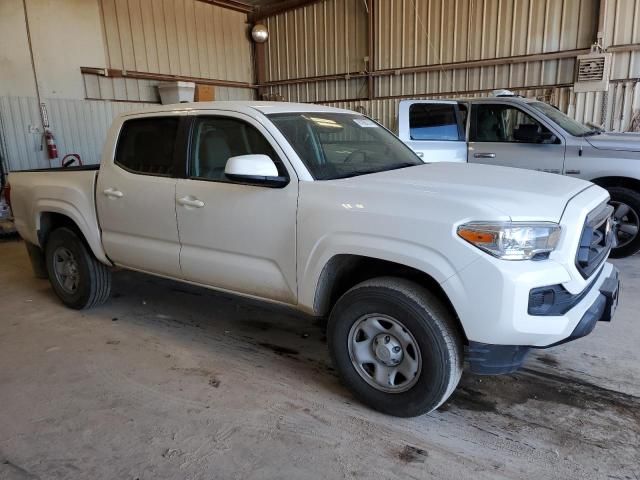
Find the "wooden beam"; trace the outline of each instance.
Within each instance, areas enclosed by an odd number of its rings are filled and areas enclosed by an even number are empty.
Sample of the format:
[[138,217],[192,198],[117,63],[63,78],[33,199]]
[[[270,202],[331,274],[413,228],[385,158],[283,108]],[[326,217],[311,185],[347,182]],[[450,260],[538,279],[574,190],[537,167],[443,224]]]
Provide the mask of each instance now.
[[551,52],[535,54],[530,54],[495,58],[445,63],[407,67],[403,67],[392,69],[376,70],[373,74],[377,76],[402,75],[402,74],[426,72],[444,70],[449,70],[511,64],[550,60],[568,58],[574,58],[579,55],[589,53],[590,49],[586,48]]
[[228,87],[258,89],[257,85],[251,83],[235,81],[176,75],[162,74],[156,73],[106,68],[86,67],[80,67],[81,73],[86,74],[91,74],[105,77],[139,79],[163,81],[185,81],[208,85]]
[[340,80],[348,80],[354,78],[360,78],[367,77],[370,75],[365,72],[350,72],[352,73],[333,74],[308,77],[304,77],[281,80],[266,82],[257,86],[262,87],[288,85],[317,82],[319,81]]
[[325,0],[281,0],[281,1],[265,6],[259,6],[254,9],[253,13],[250,14],[248,19],[250,23],[254,23],[267,17],[273,16],[281,13]]
[[209,4],[249,14],[254,11],[253,6],[245,3],[234,0],[198,0],[198,1]]

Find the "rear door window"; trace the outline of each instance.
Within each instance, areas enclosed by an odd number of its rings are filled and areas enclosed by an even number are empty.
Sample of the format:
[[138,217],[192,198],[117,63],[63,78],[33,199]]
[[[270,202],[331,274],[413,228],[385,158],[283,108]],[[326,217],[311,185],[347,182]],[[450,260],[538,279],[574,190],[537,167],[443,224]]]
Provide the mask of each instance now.
[[410,137],[413,140],[435,140],[456,141],[461,140],[462,134],[458,118],[456,105],[452,104],[424,103],[415,103],[410,106],[409,113]]
[[179,121],[178,117],[151,117],[128,120],[123,123],[116,150],[115,163],[121,167],[133,173],[160,176],[172,176],[174,172],[174,152]]

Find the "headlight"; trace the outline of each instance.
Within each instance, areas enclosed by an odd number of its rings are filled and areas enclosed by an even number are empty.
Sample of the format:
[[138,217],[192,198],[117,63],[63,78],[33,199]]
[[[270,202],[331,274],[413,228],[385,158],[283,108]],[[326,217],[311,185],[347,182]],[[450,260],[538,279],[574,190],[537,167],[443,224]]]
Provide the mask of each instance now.
[[520,223],[516,222],[496,223],[472,222],[458,227],[457,232],[458,236],[495,257],[507,260],[522,260],[547,258],[550,252],[554,250],[560,237],[560,226],[554,223]]

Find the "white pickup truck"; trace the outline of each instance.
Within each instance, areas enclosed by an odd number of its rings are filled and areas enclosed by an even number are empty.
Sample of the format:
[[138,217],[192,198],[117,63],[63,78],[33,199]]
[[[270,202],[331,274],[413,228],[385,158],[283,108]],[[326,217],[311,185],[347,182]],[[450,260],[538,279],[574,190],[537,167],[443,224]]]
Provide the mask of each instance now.
[[547,103],[517,96],[506,90],[495,91],[491,97],[450,100],[404,100],[400,102],[398,112],[398,136],[426,162],[450,161],[486,164],[529,169],[570,176],[590,181],[608,190],[615,210],[613,226],[618,240],[611,253],[611,257],[625,257],[640,251],[640,134],[604,132],[601,128],[584,126]]
[[100,167],[11,173],[11,203],[17,229],[26,242],[36,272],[46,273],[57,295],[69,307],[80,309],[106,301],[109,295],[112,265],[290,306],[313,315],[328,316],[328,342],[332,359],[344,383],[365,403],[390,415],[413,416],[438,408],[456,388],[466,359],[473,373],[496,374],[515,371],[531,348],[545,348],[589,334],[599,320],[609,321],[617,304],[619,283],[617,270],[606,260],[615,237],[611,230],[611,209],[605,189],[581,180],[525,170],[451,163],[425,164],[391,133],[373,121],[354,112],[305,104],[246,102],[217,102],[158,107],[117,117],[109,131]]

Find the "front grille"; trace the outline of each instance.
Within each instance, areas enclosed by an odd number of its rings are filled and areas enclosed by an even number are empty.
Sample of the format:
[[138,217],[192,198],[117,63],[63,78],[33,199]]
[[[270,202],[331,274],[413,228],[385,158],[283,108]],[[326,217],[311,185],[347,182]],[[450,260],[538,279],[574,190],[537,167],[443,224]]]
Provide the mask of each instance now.
[[605,203],[594,210],[587,216],[581,237],[576,257],[576,265],[581,274],[585,278],[590,277],[606,259],[613,245],[615,235],[613,231],[611,221],[614,208]]

